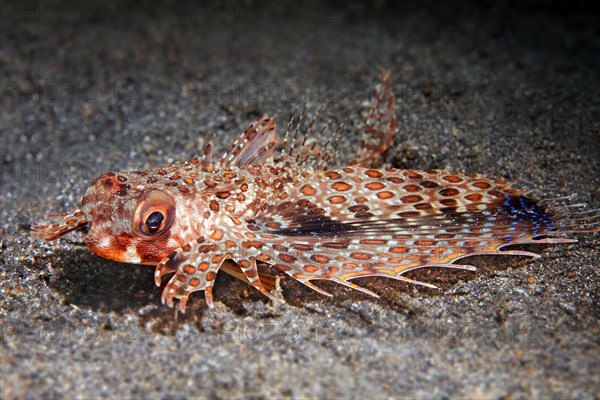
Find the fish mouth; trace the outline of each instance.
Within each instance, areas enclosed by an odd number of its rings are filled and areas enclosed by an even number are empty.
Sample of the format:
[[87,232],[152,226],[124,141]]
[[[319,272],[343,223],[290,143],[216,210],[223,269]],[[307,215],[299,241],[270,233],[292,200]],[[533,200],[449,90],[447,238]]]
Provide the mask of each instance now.
[[91,251],[98,256],[112,261],[125,263],[145,265],[151,266],[155,266],[159,263],[160,259],[149,258],[147,259],[143,259],[137,255],[133,257],[127,254],[127,252],[122,250],[108,249],[99,247],[93,243],[87,243],[90,252]]
[[132,239],[126,234],[121,234],[116,236],[107,234],[105,231],[91,229],[88,233],[84,240],[90,251],[103,258],[124,263],[139,263],[140,258],[135,251],[131,251],[136,247],[132,245]]
[[101,248],[92,243],[87,242],[87,244],[90,251],[99,256],[106,259],[119,262],[133,262],[126,259],[124,251],[118,250]]

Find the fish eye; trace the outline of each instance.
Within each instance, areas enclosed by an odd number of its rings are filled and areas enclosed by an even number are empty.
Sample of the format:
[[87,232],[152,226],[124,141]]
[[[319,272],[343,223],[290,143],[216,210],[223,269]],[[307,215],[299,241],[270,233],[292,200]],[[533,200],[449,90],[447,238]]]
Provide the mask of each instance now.
[[152,232],[158,230],[160,227],[165,217],[164,216],[160,211],[153,211],[147,218],[145,222],[146,227]]
[[158,236],[165,232],[171,227],[174,217],[175,211],[173,199],[165,193],[159,190],[153,190],[144,194],[140,200],[136,209],[133,224],[133,232],[139,236],[144,237],[153,237]]

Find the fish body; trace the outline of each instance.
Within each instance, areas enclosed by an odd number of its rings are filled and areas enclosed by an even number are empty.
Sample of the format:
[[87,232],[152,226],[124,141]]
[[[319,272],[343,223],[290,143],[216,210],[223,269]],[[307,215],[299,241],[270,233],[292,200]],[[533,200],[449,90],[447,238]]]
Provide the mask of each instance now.
[[[183,313],[190,293],[203,290],[208,305],[212,307],[212,288],[218,271],[226,266],[226,271],[243,278],[271,299],[275,300],[257,269],[257,263],[265,263],[325,295],[330,295],[312,282],[319,280],[333,281],[375,296],[372,292],[353,283],[354,278],[380,276],[431,286],[403,276],[408,271],[429,266],[474,270],[472,266],[462,263],[464,257],[480,254],[538,255],[520,250],[502,250],[507,245],[534,243],[565,243],[573,240],[553,236],[574,230],[574,226],[507,182],[489,179],[480,174],[462,174],[445,170],[409,170],[372,168],[391,144],[397,126],[389,73],[383,72],[359,151],[346,168],[330,168],[328,164],[335,154],[335,140],[329,140],[321,149],[297,140],[297,132],[291,139],[289,126],[283,152],[275,155],[277,140],[275,118],[267,116],[250,125],[219,160],[213,160],[214,137],[202,157],[152,170],[102,174],[93,181],[83,197],[81,209],[62,216],[58,223],[34,227],[36,236],[51,240],[84,225],[90,226],[85,240],[90,250],[100,256],[121,262],[156,265],[155,279],[158,286],[165,275],[173,274],[163,291],[162,301],[170,306],[176,298]],[[593,230],[597,220],[597,212],[584,216],[583,230]],[[233,260],[242,272],[236,274],[226,260]]]

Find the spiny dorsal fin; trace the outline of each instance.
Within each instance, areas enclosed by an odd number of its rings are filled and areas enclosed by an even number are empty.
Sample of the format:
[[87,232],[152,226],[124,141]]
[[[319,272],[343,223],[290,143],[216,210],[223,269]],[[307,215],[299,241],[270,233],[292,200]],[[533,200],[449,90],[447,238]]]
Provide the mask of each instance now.
[[215,134],[213,134],[208,144],[205,149],[204,153],[199,163],[202,167],[206,167],[213,163],[214,146],[215,138]]
[[242,166],[254,163],[263,163],[272,156],[276,141],[276,127],[275,123],[276,117],[270,117],[266,115],[264,117],[250,125],[228,149],[221,159],[222,166]]
[[305,168],[309,168],[324,169],[330,166],[337,153],[337,146],[343,130],[343,125],[338,126],[335,130],[328,130],[333,120],[329,119],[325,124],[323,124],[317,134],[315,125],[319,115],[326,105],[322,104],[317,110],[308,123],[306,128],[302,127],[308,106],[305,106],[296,122],[297,107],[290,119],[283,142],[283,146],[280,157],[281,160],[291,161]]

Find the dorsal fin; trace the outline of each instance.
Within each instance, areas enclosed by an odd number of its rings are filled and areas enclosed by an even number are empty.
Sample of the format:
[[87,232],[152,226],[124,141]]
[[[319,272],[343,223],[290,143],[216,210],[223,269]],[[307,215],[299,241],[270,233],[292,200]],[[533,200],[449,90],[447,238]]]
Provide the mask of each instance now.
[[372,107],[366,120],[364,129],[359,148],[354,158],[349,164],[352,165],[378,167],[381,163],[381,157],[386,150],[391,146],[397,127],[397,121],[395,111],[395,104],[390,73],[389,70],[383,70],[380,75],[380,83],[377,87],[372,103]]
[[276,141],[276,127],[275,123],[276,117],[270,117],[266,115],[249,126],[228,149],[221,159],[222,166],[242,166],[257,163],[264,162],[272,156]]
[[213,134],[208,144],[205,149],[204,153],[200,161],[200,165],[203,167],[206,167],[212,164],[212,160],[214,152],[214,149],[215,135]]
[[337,150],[337,145],[344,129],[343,124],[334,129],[329,129],[332,122],[331,118],[317,131],[315,127],[316,122],[319,115],[326,105],[322,104],[317,110],[309,121],[307,126],[303,129],[303,123],[307,110],[308,106],[305,106],[296,121],[297,109],[293,112],[289,122],[283,142],[280,159],[291,161],[305,168],[309,168],[324,169],[330,166],[331,162],[336,158]]

